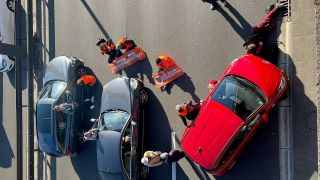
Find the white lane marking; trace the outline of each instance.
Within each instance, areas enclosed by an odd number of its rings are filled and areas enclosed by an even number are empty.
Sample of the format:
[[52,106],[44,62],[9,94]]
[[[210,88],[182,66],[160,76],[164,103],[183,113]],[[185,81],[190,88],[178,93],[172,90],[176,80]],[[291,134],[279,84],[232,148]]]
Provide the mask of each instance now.
[[[171,132],[171,147],[173,151],[176,147],[175,144],[175,132]],[[173,162],[172,165],[172,180],[176,180],[176,162]]]

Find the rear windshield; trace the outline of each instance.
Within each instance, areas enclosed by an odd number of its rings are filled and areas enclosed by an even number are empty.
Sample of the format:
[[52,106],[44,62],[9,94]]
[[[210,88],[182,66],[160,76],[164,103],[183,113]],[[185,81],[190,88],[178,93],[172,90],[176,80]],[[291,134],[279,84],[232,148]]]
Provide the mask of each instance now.
[[252,83],[242,78],[233,76],[226,76],[219,85],[213,94],[211,99],[221,104],[226,107],[233,112],[243,120],[245,121],[248,117],[266,102],[266,100],[260,89]]
[[40,97],[41,99],[45,98],[49,98],[58,99],[58,98],[62,92],[63,92],[67,85],[67,83],[63,81],[55,80],[54,81],[50,81],[45,84],[45,86],[42,91]]

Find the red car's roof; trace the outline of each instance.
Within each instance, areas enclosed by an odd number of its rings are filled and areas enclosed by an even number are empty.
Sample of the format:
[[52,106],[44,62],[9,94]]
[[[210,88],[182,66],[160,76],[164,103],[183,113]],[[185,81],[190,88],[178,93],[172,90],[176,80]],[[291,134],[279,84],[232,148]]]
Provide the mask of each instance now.
[[269,99],[271,98],[276,91],[275,89],[278,87],[278,84],[281,79],[281,70],[269,62],[264,60],[263,59],[256,56],[249,54],[247,54],[242,56],[242,57],[230,64],[225,72],[224,76],[229,75],[235,75],[240,76],[252,82],[260,88],[264,93],[267,97]]
[[[190,128],[184,135],[181,144],[184,151],[188,156],[203,167],[209,169],[216,165],[220,153],[223,151],[224,147],[243,123],[243,121],[231,111],[222,105],[212,100],[208,100],[201,108],[200,114],[196,120],[195,126]],[[200,147],[201,151],[199,152]]]

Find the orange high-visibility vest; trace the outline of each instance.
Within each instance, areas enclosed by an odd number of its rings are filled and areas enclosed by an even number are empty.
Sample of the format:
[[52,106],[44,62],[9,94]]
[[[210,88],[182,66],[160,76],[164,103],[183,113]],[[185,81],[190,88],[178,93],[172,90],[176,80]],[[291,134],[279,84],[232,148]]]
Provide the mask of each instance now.
[[188,112],[188,110],[185,104],[182,104],[182,111],[177,113],[179,114],[177,115],[182,116],[186,116]]
[[158,67],[164,69],[169,67],[173,65],[174,63],[173,59],[167,56],[161,55],[163,56],[159,56],[160,61],[161,60],[159,64],[157,64]]
[[91,75],[85,75],[80,78],[85,85],[87,85],[91,86],[91,87],[95,85],[96,81],[96,77]]

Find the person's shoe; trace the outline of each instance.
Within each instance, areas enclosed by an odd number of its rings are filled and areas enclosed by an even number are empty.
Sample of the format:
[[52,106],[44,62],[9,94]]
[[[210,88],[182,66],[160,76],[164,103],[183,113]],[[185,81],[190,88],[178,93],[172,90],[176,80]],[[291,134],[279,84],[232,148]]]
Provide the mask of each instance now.
[[229,4],[228,3],[227,1],[222,1],[223,6],[225,7]]
[[94,105],[91,105],[90,108],[91,110],[94,109]]
[[215,5],[213,3],[210,5],[210,9],[213,10],[215,9]]

